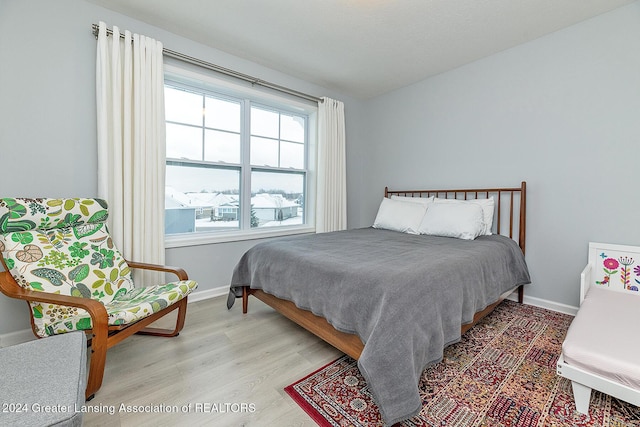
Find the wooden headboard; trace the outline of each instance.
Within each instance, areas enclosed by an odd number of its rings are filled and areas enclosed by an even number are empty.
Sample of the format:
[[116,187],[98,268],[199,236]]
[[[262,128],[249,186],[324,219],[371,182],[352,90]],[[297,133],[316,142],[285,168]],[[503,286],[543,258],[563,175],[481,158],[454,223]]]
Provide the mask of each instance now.
[[468,189],[450,190],[452,189],[440,190],[390,190],[385,186],[385,197],[390,197],[394,195],[405,197],[429,197],[433,196],[440,198],[465,200],[494,198],[495,202],[493,229],[495,233],[507,236],[515,240],[519,245],[523,253],[525,253],[526,227],[526,182],[522,181],[520,187],[508,188],[490,188]]

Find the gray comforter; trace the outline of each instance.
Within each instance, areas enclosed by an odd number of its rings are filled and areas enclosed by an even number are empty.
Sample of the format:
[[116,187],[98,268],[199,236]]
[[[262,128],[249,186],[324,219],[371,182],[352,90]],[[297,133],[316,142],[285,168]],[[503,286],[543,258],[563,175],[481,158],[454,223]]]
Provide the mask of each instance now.
[[390,425],[417,414],[422,407],[418,386],[421,374],[426,366],[441,360],[445,346],[461,340],[460,325],[472,321],[474,314],[497,300],[501,294],[517,285],[529,283],[530,278],[522,252],[514,241],[504,236],[482,236],[472,241],[441,237],[409,234],[371,228],[365,228],[331,233],[281,238],[258,244],[244,254],[234,270],[228,307],[241,292],[241,286],[249,285],[286,300],[325,318],[338,330],[357,334],[366,345],[357,364],[379,407],[385,422]]

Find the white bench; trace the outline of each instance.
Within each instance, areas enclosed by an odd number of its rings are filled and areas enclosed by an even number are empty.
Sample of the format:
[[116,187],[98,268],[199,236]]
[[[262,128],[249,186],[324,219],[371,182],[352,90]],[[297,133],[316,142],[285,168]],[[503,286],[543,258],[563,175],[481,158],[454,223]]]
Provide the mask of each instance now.
[[640,247],[597,243],[589,243],[588,264],[581,274],[580,307],[568,330],[557,366],[557,374],[571,380],[577,412],[588,414],[591,392],[592,388],[640,407],[640,341],[637,330],[640,320]]

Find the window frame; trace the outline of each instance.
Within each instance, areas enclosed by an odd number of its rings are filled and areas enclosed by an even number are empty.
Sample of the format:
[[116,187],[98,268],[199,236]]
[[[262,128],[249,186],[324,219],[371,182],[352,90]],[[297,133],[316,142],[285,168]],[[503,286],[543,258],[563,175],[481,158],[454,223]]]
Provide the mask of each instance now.
[[[233,79],[220,76],[213,72],[189,69],[165,63],[165,84],[174,84],[198,91],[208,92],[217,97],[228,97],[235,100],[242,99],[241,112],[244,116],[241,121],[241,147],[240,164],[231,164],[201,161],[177,161],[171,158],[165,159],[165,168],[170,163],[179,163],[210,164],[216,168],[240,169],[240,214],[239,229],[225,231],[197,232],[173,234],[165,234],[165,247],[169,248],[248,240],[315,232],[316,180],[316,135],[318,106],[313,102],[255,87],[248,84],[241,84]],[[275,110],[281,113],[307,116],[305,155],[305,169],[298,169],[251,165],[250,160],[250,122],[251,106]],[[245,207],[251,205],[251,175],[253,171],[303,174],[305,198],[303,224],[286,226],[255,228],[250,227],[250,210]]]

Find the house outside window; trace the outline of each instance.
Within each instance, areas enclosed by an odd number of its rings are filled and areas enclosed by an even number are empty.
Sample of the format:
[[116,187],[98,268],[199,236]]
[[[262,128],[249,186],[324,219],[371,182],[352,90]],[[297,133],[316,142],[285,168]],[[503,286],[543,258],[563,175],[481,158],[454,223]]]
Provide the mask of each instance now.
[[304,108],[290,100],[262,96],[258,91],[230,89],[224,85],[218,87],[208,82],[168,73],[165,77],[166,157],[165,204],[165,234],[168,242],[177,239],[227,238],[233,240],[265,231],[285,234],[289,232],[313,227],[313,215],[309,214],[312,201],[310,157],[311,146],[310,129],[315,129],[315,110],[311,107]]

